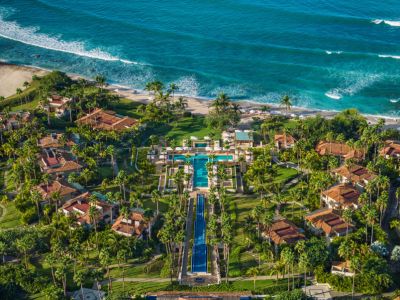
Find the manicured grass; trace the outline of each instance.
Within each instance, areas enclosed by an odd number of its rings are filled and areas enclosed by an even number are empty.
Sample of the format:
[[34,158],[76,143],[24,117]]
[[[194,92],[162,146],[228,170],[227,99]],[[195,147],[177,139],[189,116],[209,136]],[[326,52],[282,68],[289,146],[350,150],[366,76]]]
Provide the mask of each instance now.
[[172,140],[179,142],[186,138],[188,139],[192,136],[197,136],[200,140],[206,136],[214,135],[214,138],[220,138],[221,132],[217,130],[210,130],[205,123],[205,117],[203,116],[193,115],[195,116],[182,118],[177,122],[173,126],[171,130],[165,135]]
[[112,110],[113,110],[119,114],[127,116],[134,118],[141,118],[142,116],[143,115],[137,112],[137,107],[141,105],[141,103],[130,100],[131,99],[122,98],[117,104],[113,105]]
[[277,176],[276,176],[274,181],[277,182],[281,183],[285,183],[289,181],[298,175],[298,171],[292,168],[288,168],[280,167],[278,169]]
[[[143,264],[134,266],[126,267],[125,266],[125,271],[124,276],[127,278],[160,278],[160,273],[163,263],[162,261],[156,261],[158,262],[153,262],[149,264]],[[122,278],[122,268],[114,267],[110,272],[112,278]]]
[[15,207],[14,203],[10,202],[11,203],[3,204],[6,210],[6,214],[0,219],[0,229],[5,229],[14,228],[21,225],[20,218],[20,214]]
[[36,99],[27,103],[23,103],[22,105],[13,106],[11,109],[11,111],[31,110],[33,110],[37,107],[39,103],[39,99]]
[[[149,292],[154,292],[166,290],[170,284],[168,283],[170,282],[125,282],[125,292],[134,295],[140,295]],[[115,292],[122,293],[123,289],[123,283],[121,282],[113,282],[112,285],[112,291]],[[107,285],[104,285],[102,288],[103,291],[107,291]]]

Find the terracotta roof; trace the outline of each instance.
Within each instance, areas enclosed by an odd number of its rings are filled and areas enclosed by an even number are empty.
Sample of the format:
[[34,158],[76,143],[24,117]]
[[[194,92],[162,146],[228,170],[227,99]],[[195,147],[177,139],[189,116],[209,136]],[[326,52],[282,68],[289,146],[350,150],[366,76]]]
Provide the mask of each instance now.
[[107,213],[111,213],[112,205],[104,201],[98,200],[94,203],[89,203],[90,192],[85,193],[80,195],[68,201],[62,206],[62,210],[66,213],[71,213],[73,212],[77,214],[77,222],[82,225],[85,224],[91,224],[92,221],[90,217],[89,210],[92,205],[96,206],[96,207],[100,213],[97,217],[97,220],[102,220]]
[[351,272],[351,262],[347,260],[348,261],[336,261],[332,262],[332,270],[336,271],[345,272]]
[[322,194],[337,202],[346,207],[348,207],[358,203],[358,199],[360,195],[359,191],[349,184],[340,184],[335,186],[334,186],[327,190],[322,192]]
[[385,146],[381,149],[380,154],[380,155],[385,156],[390,156],[395,158],[399,158],[400,156],[400,141],[387,140],[386,142],[385,140]]
[[341,234],[347,231],[347,228],[352,229],[354,226],[344,221],[339,214],[332,209],[322,209],[310,213],[305,216],[306,220],[311,223],[314,228],[323,230],[326,235],[330,236],[336,234]]
[[281,219],[283,220],[278,220],[274,222],[270,228],[265,233],[275,244],[279,245],[284,243],[291,244],[296,242],[305,238],[305,237],[300,231],[298,227],[291,222],[285,219]]
[[295,140],[291,135],[287,134],[283,133],[285,134],[276,134],[274,137],[274,139],[275,143],[279,143],[285,147],[292,145],[295,143]]
[[61,167],[51,168],[47,169],[46,172],[50,174],[57,173],[69,172],[76,171],[82,169],[82,166],[74,161],[65,161],[61,162]]
[[[62,136],[62,134],[57,133],[53,133],[44,137],[39,140],[38,145],[43,148],[59,148],[63,146],[60,140]],[[73,141],[69,140],[67,142],[66,140],[65,146],[71,146],[75,144]]]
[[350,148],[346,143],[332,142],[320,141],[316,147],[316,152],[320,155],[329,155],[340,156],[344,158],[345,159],[353,159],[351,158],[359,159],[363,159],[364,157],[364,151],[361,149],[356,149]]
[[146,222],[144,221],[144,217],[142,213],[136,212],[130,212],[128,217],[126,220],[123,216],[119,216],[113,225],[112,228],[115,232],[128,236],[141,236],[143,232],[147,227],[148,226]]
[[118,116],[115,112],[111,111],[105,111],[101,109],[97,109],[89,114],[75,121],[79,124],[84,125],[88,125],[92,127],[97,129],[112,130],[121,131],[125,129],[130,128],[139,123],[138,121],[132,118],[125,116]]
[[76,192],[77,190],[59,181],[54,181],[48,184],[41,184],[36,187],[39,192],[42,196],[43,199],[46,199],[50,197],[52,193],[57,192],[59,192],[61,197],[69,195]]
[[336,174],[346,178],[346,179],[354,184],[357,183],[364,186],[366,182],[373,180],[377,175],[373,172],[370,171],[366,168],[362,166],[357,165],[353,165],[349,166],[344,165],[332,171]]

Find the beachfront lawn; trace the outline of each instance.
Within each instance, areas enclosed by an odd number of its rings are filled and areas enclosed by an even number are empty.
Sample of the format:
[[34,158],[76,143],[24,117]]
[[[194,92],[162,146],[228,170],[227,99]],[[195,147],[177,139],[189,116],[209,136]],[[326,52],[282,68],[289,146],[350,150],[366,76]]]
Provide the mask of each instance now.
[[220,138],[222,131],[209,129],[205,123],[205,116],[194,115],[191,117],[185,117],[181,118],[173,124],[171,129],[167,132],[166,136],[171,140],[176,140],[179,144],[184,139],[188,139],[192,136],[196,136],[200,139],[204,138],[205,136],[209,136],[215,138]]
[[12,112],[19,111],[23,111],[27,110],[31,111],[35,109],[38,105],[39,103],[39,99],[35,99],[27,103],[24,103],[21,105],[12,106],[11,109]]
[[10,203],[0,204],[0,229],[8,229],[17,227],[21,225],[20,217],[20,213],[17,210],[13,202],[8,202]]
[[137,107],[141,105],[141,103],[140,102],[136,102],[132,100],[125,98],[121,98],[120,101],[112,106],[112,110],[113,110],[118,114],[131,117],[136,119],[140,119],[144,116],[142,114],[137,112]]

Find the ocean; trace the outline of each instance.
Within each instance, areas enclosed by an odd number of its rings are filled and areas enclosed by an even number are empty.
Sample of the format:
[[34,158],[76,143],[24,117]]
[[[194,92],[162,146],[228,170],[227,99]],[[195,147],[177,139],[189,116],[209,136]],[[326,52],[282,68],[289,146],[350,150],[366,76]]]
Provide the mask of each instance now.
[[263,103],[278,103],[283,94],[288,94],[296,106],[326,110],[340,110],[353,107],[364,113],[389,116],[400,116],[400,0],[373,1],[365,0],[193,0],[0,0],[0,60],[12,63],[30,65],[93,77],[97,74],[103,74],[110,82],[135,88],[142,89],[147,81],[160,80],[167,84],[175,82],[181,94],[211,98],[223,91],[236,100],[251,100]]

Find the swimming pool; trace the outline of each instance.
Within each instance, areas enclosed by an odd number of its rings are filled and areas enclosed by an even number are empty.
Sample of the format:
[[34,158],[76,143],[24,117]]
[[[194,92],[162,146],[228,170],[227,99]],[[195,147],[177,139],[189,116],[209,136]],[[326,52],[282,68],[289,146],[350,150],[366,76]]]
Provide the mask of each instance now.
[[196,216],[194,228],[194,243],[192,251],[192,272],[195,273],[207,273],[207,257],[206,234],[206,227],[204,215],[205,201],[203,194],[197,194]]
[[195,148],[204,148],[208,146],[208,144],[206,143],[196,143],[194,144]]
[[[190,160],[193,166],[194,171],[193,178],[193,187],[204,188],[208,188],[208,174],[206,164],[210,160],[208,155],[204,154],[198,154],[187,157],[184,155],[174,155],[173,158],[171,154],[169,158],[172,161],[172,157],[175,161],[183,161]],[[229,161],[233,160],[233,155],[215,155],[215,161]]]

